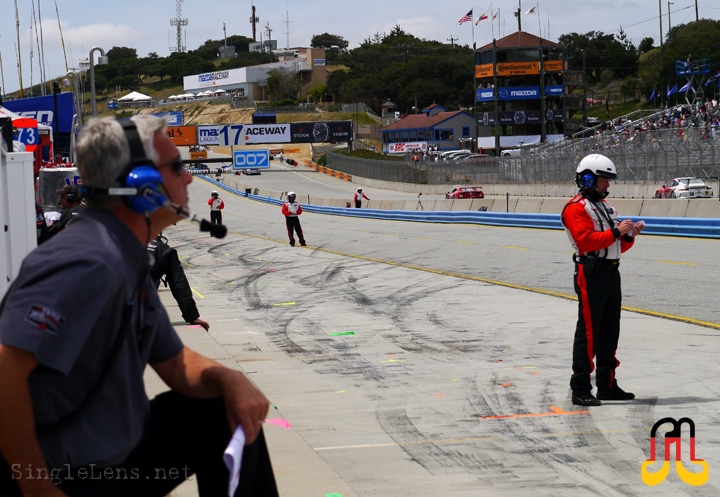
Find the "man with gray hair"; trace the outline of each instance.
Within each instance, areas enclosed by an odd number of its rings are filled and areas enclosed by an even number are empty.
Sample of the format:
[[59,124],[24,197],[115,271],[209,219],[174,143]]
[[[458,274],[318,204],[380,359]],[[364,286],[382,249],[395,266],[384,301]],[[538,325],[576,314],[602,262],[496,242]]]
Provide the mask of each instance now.
[[[223,452],[235,428],[241,427],[246,439],[240,486],[235,495],[278,495],[261,427],[270,402],[243,373],[227,368],[185,347],[172,326],[150,277],[146,246],[158,233],[181,219],[176,206],[187,208],[190,173],[184,168],[177,148],[166,135],[166,120],[146,115],[122,122],[111,119],[92,120],[77,142],[77,161],[89,207],[69,227],[28,255],[18,276],[0,305],[0,495],[163,496],[193,474],[197,475],[200,496],[227,495],[229,473],[223,463]],[[149,401],[144,389],[143,372],[148,363],[171,389]]]

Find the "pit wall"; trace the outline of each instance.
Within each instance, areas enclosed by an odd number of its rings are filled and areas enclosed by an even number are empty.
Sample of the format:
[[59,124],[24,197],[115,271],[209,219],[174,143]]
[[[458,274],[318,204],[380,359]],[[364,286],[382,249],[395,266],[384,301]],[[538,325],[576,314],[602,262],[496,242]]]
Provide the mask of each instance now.
[[[576,192],[576,187],[565,197],[535,197],[509,196],[490,197],[489,191],[486,199],[468,199],[446,200],[423,199],[421,195],[419,200],[372,200],[363,202],[362,209],[443,211],[484,210],[492,212],[559,214],[565,204]],[[720,218],[720,202],[716,199],[625,199],[612,196],[607,200],[615,206],[621,216],[657,217]],[[259,188],[256,194],[255,188],[243,183],[235,176],[225,176],[224,181],[227,186],[242,191],[250,188],[252,193],[260,196],[278,199],[285,199],[285,192]],[[335,199],[316,197],[297,191],[297,199],[300,203],[331,207],[347,207],[350,203],[350,199]]]

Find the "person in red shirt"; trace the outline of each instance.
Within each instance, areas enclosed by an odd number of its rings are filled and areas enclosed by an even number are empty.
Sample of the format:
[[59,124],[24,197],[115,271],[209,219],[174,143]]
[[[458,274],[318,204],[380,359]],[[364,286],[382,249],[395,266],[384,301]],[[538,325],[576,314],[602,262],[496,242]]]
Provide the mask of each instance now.
[[[619,270],[619,260],[621,255],[633,246],[636,237],[644,227],[644,221],[619,220],[616,209],[606,200],[611,179],[615,179],[617,175],[614,163],[604,155],[592,154],[581,160],[576,170],[576,181],[580,189],[578,194],[565,205],[561,215],[562,222],[575,252],[573,258],[575,263],[574,284],[579,303],[579,314],[574,338],[572,367],[573,371],[570,382],[572,404],[588,407],[601,405],[600,400],[633,400],[635,395],[620,388],[615,377],[615,370],[620,363],[615,356],[619,338],[621,307],[621,282]],[[596,379],[597,397],[592,395],[591,373],[594,369],[593,358],[597,364]]]
[[361,208],[362,203],[362,199],[371,200],[363,193],[362,188],[358,188],[356,193],[354,195],[354,199],[353,197],[354,203],[356,208]]
[[[218,191],[211,191],[211,197],[208,201],[208,205],[210,206],[210,215],[211,223],[216,224],[222,224],[222,209],[224,209],[224,202],[219,196]],[[209,236],[213,236],[212,234]]]
[[295,245],[294,231],[297,235],[301,246],[306,246],[306,244],[298,216],[302,214],[302,208],[300,204],[296,202],[296,194],[293,192],[288,192],[287,197],[287,202],[284,203],[282,207],[282,212],[286,219],[286,224],[289,241],[290,246],[294,247]]

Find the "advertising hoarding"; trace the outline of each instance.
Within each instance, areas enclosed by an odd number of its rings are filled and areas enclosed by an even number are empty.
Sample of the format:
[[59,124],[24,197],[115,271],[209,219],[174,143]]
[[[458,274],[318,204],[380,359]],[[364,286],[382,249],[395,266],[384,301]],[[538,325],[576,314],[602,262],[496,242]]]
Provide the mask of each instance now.
[[[538,60],[528,62],[503,62],[497,63],[497,76],[503,76],[530,75],[535,75],[540,73]],[[475,65],[476,78],[486,78],[494,76],[493,65],[491,62],[490,64]],[[545,72],[561,72],[563,69],[563,62],[559,60],[544,61],[543,68]]]
[[272,125],[244,125],[244,129],[242,130],[243,142],[247,144],[283,143],[290,143],[291,139],[290,124],[276,124]]
[[327,122],[313,122],[291,123],[291,143],[321,143],[325,142],[330,143],[347,142],[352,139],[352,121],[331,121]]
[[426,152],[428,148],[427,142],[399,142],[395,143],[388,143],[386,153],[403,153],[412,151],[419,150]]
[[[523,111],[501,111],[498,113],[499,117],[499,124],[505,125],[541,124],[541,110],[525,110]],[[495,126],[495,119],[493,111],[479,114],[478,121],[478,125],[483,126]],[[545,114],[546,122],[557,121],[562,120],[562,110],[556,109],[552,110],[548,109]]]
[[[55,107],[53,95],[45,96],[35,97],[13,100],[3,101],[2,105],[9,110],[27,118],[35,119],[39,123],[52,127],[54,130]],[[57,95],[58,111],[58,131],[62,133],[67,133],[72,131],[72,119],[75,112],[72,92],[65,92]]]

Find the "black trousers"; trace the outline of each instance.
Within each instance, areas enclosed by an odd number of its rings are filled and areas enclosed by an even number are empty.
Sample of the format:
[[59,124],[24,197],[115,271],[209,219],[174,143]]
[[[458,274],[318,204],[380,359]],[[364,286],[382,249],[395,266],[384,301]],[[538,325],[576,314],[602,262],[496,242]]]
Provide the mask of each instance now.
[[[95,497],[163,497],[187,479],[196,478],[200,497],[224,497],[228,495],[229,472],[223,463],[223,453],[231,438],[222,398],[208,399],[192,399],[173,392],[166,392],[152,400],[144,438],[124,463],[111,469],[94,466],[79,468],[59,468],[51,472],[51,480],[70,496]],[[274,497],[278,494],[264,436],[262,430],[254,443],[244,448],[239,486],[234,497],[266,496]],[[21,493],[14,477],[27,477],[27,471],[12,471],[4,462],[0,464],[0,497],[19,497]]]
[[293,231],[296,233],[301,244],[305,244],[305,241],[303,233],[300,222],[298,217],[294,217],[286,216],[286,226],[289,239],[290,243],[293,245],[295,244],[295,240],[294,236]]
[[355,200],[355,208],[361,208],[362,202],[361,200],[357,200],[356,202]]
[[615,355],[619,338],[621,307],[621,280],[619,270],[619,262],[609,262],[602,260],[597,260],[592,271],[587,273],[583,264],[577,264],[574,277],[575,287],[579,302],[578,319],[574,339],[572,373],[570,385],[574,393],[589,393],[592,388],[590,376],[594,369],[593,358],[596,358],[597,367],[596,376],[597,388],[610,389],[614,386],[616,368],[620,364]]
[[211,210],[210,213],[211,223],[216,224],[222,224],[222,213],[220,210],[216,211]]

